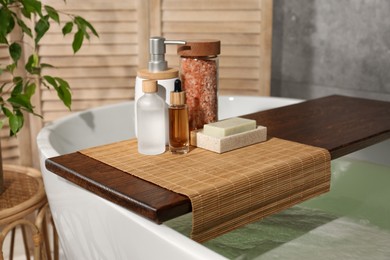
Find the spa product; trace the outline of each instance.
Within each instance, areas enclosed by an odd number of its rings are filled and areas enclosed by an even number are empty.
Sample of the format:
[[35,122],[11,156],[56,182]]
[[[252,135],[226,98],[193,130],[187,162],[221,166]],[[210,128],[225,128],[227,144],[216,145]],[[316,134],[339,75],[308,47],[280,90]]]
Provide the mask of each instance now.
[[[178,69],[173,68],[169,68],[166,59],[165,61],[166,45],[169,44],[185,44],[185,41],[175,40],[167,40],[162,37],[151,37],[149,40],[149,49],[150,57],[147,69],[142,69],[137,71],[137,75],[135,85],[135,103],[142,95],[142,84],[143,80],[148,79],[157,80],[158,84],[158,94],[166,103],[167,107],[170,103],[170,91],[173,91],[174,81],[179,78],[179,73]],[[135,122],[137,122],[137,107],[135,110]],[[166,121],[166,133],[168,133],[168,122]],[[168,142],[168,136],[166,136],[166,145]],[[165,119],[168,120],[167,114]],[[136,137],[137,135],[137,130],[136,131]]]
[[180,75],[186,95],[186,101],[189,111],[189,118],[190,130],[203,128],[203,125],[209,123],[218,121],[218,54],[220,54],[220,41],[216,40],[195,40],[193,41],[187,41],[187,43],[178,47],[177,52],[180,56]]
[[181,82],[178,78],[175,82],[174,91],[171,92],[170,95],[171,104],[169,108],[169,150],[174,154],[183,154],[189,152],[189,132],[188,113],[188,109],[185,103],[185,92],[182,91]]
[[223,137],[235,134],[241,133],[247,131],[256,129],[256,121],[254,120],[236,117],[237,118],[232,118],[204,125],[204,134],[209,136],[218,137]]
[[198,130],[191,131],[191,145],[218,153],[223,153],[257,143],[266,141],[267,137],[267,128],[263,126],[258,126],[256,129],[228,136],[222,137],[217,137],[206,135],[202,129]]
[[136,104],[137,108],[137,121],[138,143],[138,152],[147,155],[157,155],[165,152],[166,136],[165,127],[166,107],[165,102],[157,93],[157,80],[144,80],[142,83],[142,88],[144,95],[139,98]]

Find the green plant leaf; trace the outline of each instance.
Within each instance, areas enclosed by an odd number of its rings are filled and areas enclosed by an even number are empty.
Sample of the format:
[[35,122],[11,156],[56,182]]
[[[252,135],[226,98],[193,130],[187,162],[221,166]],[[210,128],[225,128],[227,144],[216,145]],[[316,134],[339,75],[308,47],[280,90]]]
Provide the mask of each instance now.
[[12,88],[11,96],[16,96],[22,93],[23,89],[23,79],[20,77],[14,77],[13,81],[14,85],[13,90]]
[[43,17],[39,19],[40,20],[36,23],[35,28],[36,35],[35,40],[35,44],[39,44],[38,43],[40,40],[45,34],[49,29],[50,27],[50,23],[48,22],[49,16],[47,15]]
[[59,91],[57,91],[57,93],[59,97],[63,102],[66,107],[70,110],[71,110],[71,106],[72,98],[70,90],[70,87],[67,81],[63,80],[62,78],[56,77],[55,76],[55,80],[59,83]]
[[0,8],[0,43],[4,43],[8,44],[8,42],[6,38],[8,34],[8,29],[10,21],[11,15],[11,13],[9,9],[7,8]]
[[28,82],[27,84],[26,82],[25,89],[25,94],[30,100],[31,98],[34,94],[36,89],[36,85],[37,84],[33,83]]
[[16,65],[22,54],[22,49],[20,45],[18,43],[14,42],[9,47],[9,52],[11,57],[15,63]]
[[14,135],[20,130],[21,126],[20,122],[21,122],[17,115],[12,114],[9,118],[9,125],[11,133],[11,136]]
[[59,25],[60,23],[60,18],[58,12],[53,7],[46,5],[44,7],[46,11],[50,18],[57,22]]
[[24,118],[23,113],[19,110],[17,109],[14,114],[13,114],[8,118],[9,120],[10,131],[10,135],[13,136],[17,134],[23,126],[24,122]]
[[14,71],[16,67],[16,65],[17,64],[13,63],[6,66],[6,71],[10,72],[12,74]]
[[53,88],[57,90],[58,89],[58,85],[55,79],[52,77],[48,75],[44,75],[46,76],[43,76],[44,80],[52,86],[53,86]]
[[77,32],[78,33],[75,33],[72,45],[73,51],[74,53],[78,52],[82,45],[84,38],[84,33],[83,31],[79,29]]
[[31,74],[39,74],[40,70],[39,65],[39,56],[37,54],[33,54],[31,55],[30,55],[26,64],[25,65],[25,69]]
[[73,27],[73,22],[67,22],[63,28],[62,27],[62,32],[64,36],[72,31]]
[[1,34],[0,35],[0,44],[7,44],[8,46],[8,41],[6,37]]
[[[11,33],[15,26],[15,22],[13,17],[11,14],[9,17],[9,21],[7,29],[7,32],[8,34]],[[12,12],[11,13],[12,15]]]
[[71,109],[71,103],[72,99],[71,96],[70,87],[67,81],[66,81],[61,78],[57,77],[53,78],[52,76],[46,75],[42,77],[44,78],[43,79],[56,90],[58,96],[69,110]]
[[17,22],[20,27],[21,27],[22,31],[32,38],[33,37],[31,29],[26,25],[22,19],[17,18]]
[[26,110],[31,113],[33,113],[33,107],[32,105],[29,97],[25,95],[21,94],[18,95],[14,96],[13,96],[7,99],[8,102],[11,103],[14,108],[22,108]]
[[[99,37],[99,36],[96,30],[95,29],[88,21],[83,18],[79,16],[76,16],[75,18],[75,22],[79,25],[80,25],[79,29],[80,27],[85,28],[86,28],[86,27],[90,29],[93,34],[97,37]],[[84,31],[86,35],[85,29],[84,30]]]
[[[22,11],[24,16],[28,18],[31,18],[31,14],[34,13],[38,14],[41,17],[43,17],[41,10],[42,8],[42,4],[40,1],[34,0],[23,0],[21,2],[23,6]],[[24,12],[23,10],[24,8]]]
[[45,67],[50,68],[54,68],[54,66],[50,64],[45,63],[41,63],[40,66],[42,68],[47,68]]
[[2,105],[2,110],[4,114],[6,117],[10,117],[13,113],[7,108],[3,106]]
[[4,120],[0,120],[0,129],[2,129],[4,125]]
[[26,8],[21,8],[21,12],[25,18],[26,17],[27,19],[31,19],[31,12],[28,12]]

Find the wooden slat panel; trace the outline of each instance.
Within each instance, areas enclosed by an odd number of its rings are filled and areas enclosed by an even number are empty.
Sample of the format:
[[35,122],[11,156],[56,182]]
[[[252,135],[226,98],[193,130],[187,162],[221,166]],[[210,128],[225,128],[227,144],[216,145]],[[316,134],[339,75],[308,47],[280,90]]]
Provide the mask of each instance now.
[[54,7],[73,14],[81,11],[96,10],[103,10],[101,11],[110,10],[116,10],[120,11],[125,9],[129,9],[131,10],[136,9],[136,1],[106,1],[100,0],[90,1],[68,0],[66,2],[62,1],[54,0],[44,0],[43,2]]
[[[96,22],[121,22],[130,21],[134,22],[137,21],[137,12],[134,8],[134,10],[127,9],[121,10],[112,10],[108,9],[102,10],[95,10],[91,9],[93,10],[77,10],[76,11],[71,13],[77,13],[83,17],[85,19],[94,24]],[[70,21],[71,19],[69,16],[63,15],[60,18],[61,21],[64,22]],[[55,24],[55,21],[50,23]]]
[[136,67],[117,66],[119,67],[102,67],[92,68],[88,67],[80,68],[63,68],[59,69],[51,68],[44,69],[44,73],[55,76],[59,76],[67,78],[95,78],[98,80],[97,78],[112,77],[128,77],[136,74]]
[[233,91],[239,89],[240,91],[245,90],[256,91],[258,88],[258,81],[254,79],[229,79],[225,78],[219,80],[219,90],[229,90]]
[[259,0],[239,0],[241,1],[233,0],[198,0],[194,1],[190,0],[164,0],[162,5],[163,9],[178,10],[191,10],[198,9],[221,10],[251,10],[256,9],[260,7]]
[[163,22],[204,22],[205,18],[209,21],[216,22],[233,22],[231,21],[241,22],[245,16],[245,21],[254,21],[259,22],[261,19],[261,13],[258,9],[253,11],[249,10],[244,11],[242,10],[213,10],[215,11],[207,10],[195,10],[185,11],[181,10],[175,11],[167,10],[163,12]]
[[[219,65],[220,67],[233,68],[259,68],[260,58],[255,56],[250,56],[246,57],[242,56],[229,56],[221,55],[220,59],[219,60]],[[178,65],[179,59],[176,55],[168,55],[167,54],[166,59],[170,67]]]
[[258,79],[259,77],[259,70],[256,68],[248,69],[250,68],[226,68],[222,67],[221,69],[220,67],[219,74],[220,78],[225,79],[244,79],[242,80],[249,79]]
[[[109,87],[110,88],[119,88],[134,87],[135,82],[135,78],[134,76],[130,76],[126,78],[110,78],[108,77],[104,78],[100,78],[97,80],[94,78],[70,78],[69,77],[68,82],[70,85],[72,90],[75,89],[89,89],[93,90],[94,89],[105,88]],[[41,87],[42,90],[46,90],[46,87],[42,86]]]
[[[72,105],[72,111],[80,111],[98,106],[108,105],[110,104],[117,103],[117,100],[113,99],[111,100],[73,100]],[[43,108],[46,112],[44,113],[49,113],[61,111],[64,111],[63,106],[61,102],[57,100],[52,100],[54,101],[45,101],[43,104]],[[125,98],[124,98],[123,100],[129,100]]]
[[239,93],[237,93],[237,89],[231,90],[220,89],[219,91],[219,95],[228,95],[233,96],[242,95],[253,96],[257,96],[258,94],[258,90],[252,90],[240,89]]
[[12,80],[12,75],[9,73],[5,72],[4,71],[2,75],[1,73],[0,79],[0,83],[9,82]]
[[[1,144],[2,156],[3,163],[14,164],[20,164],[19,158],[20,154],[19,149],[19,141],[17,138],[9,136],[10,132],[10,129],[8,124],[8,120],[5,120],[3,127],[1,128],[0,133]],[[11,60],[9,56],[8,46],[1,45],[0,48],[0,64],[2,64],[2,67],[7,64],[11,64]],[[3,72],[0,76],[0,86],[4,83],[12,81],[12,75],[7,72]],[[1,121],[5,119],[5,116],[0,112],[1,117]],[[5,99],[8,97],[2,97]]]
[[247,57],[241,56],[232,56],[222,55],[220,58],[220,66],[223,67],[227,67],[250,68],[258,68],[260,58],[257,56],[251,56]]
[[[255,45],[223,45],[223,47],[221,50],[221,57],[226,56],[249,57],[259,57],[260,51],[260,47]],[[167,49],[167,55],[176,55],[176,51],[171,49]]]
[[[130,88],[126,89],[112,88],[108,88],[106,89],[94,89],[93,91],[88,89],[76,89],[72,90],[73,100],[93,100],[97,99],[101,100],[110,99],[122,99],[131,98],[131,93]],[[45,90],[43,91],[42,92],[42,98],[45,100],[58,100],[57,93],[53,90]]]
[[9,52],[8,48],[2,46],[0,49],[0,57],[8,57],[9,53]]
[[[270,37],[269,30],[272,30],[272,0],[253,0],[243,1],[221,0],[209,1],[183,0],[162,0],[162,20],[161,25],[163,35],[169,39],[221,39],[220,69],[219,78],[225,84],[220,84],[220,93],[228,93],[244,94],[269,95],[270,79],[270,68]],[[167,51],[167,59],[171,67],[178,67],[178,60],[175,47],[168,46]],[[245,90],[241,87],[234,87],[240,84],[249,85]],[[267,33],[263,32],[267,29]]]
[[[137,37],[136,33],[114,33],[116,34],[109,33],[105,33],[99,32],[99,38],[94,37],[90,38],[87,42],[92,45],[101,44],[137,44]],[[49,37],[45,37],[40,41],[41,45],[70,45],[73,40],[73,36],[68,36],[64,37],[61,33],[51,33]]]
[[178,23],[168,22],[163,22],[163,31],[169,33],[177,32],[182,33],[189,33],[187,32],[196,33],[258,33],[261,26],[257,23],[251,22],[238,22],[226,24],[227,23],[210,23],[202,22],[204,23],[196,22],[182,22]]
[[[173,33],[168,32],[164,32],[164,36],[168,39],[208,39],[212,38],[214,39],[218,39],[222,42],[224,46],[229,45],[241,45],[239,44],[246,45],[258,45],[260,42],[260,34],[246,34],[242,33],[238,34],[226,34],[218,32],[216,33],[211,34],[203,33],[197,33],[193,35],[187,33],[171,32]],[[167,49],[171,47],[174,48],[173,46],[167,46]]]
[[9,127],[7,126],[8,127],[4,127],[4,130],[5,134],[1,136],[1,144],[3,149],[12,149],[12,148],[17,146],[18,144],[18,142],[17,138],[13,137],[9,137]]
[[123,56],[108,56],[103,58],[98,56],[85,56],[63,57],[44,57],[40,60],[44,63],[48,63],[54,65],[55,63],[56,68],[66,68],[71,67],[69,68],[90,67],[96,67],[109,66],[107,67],[116,66],[129,66],[133,65],[137,63],[137,59],[136,55],[130,56],[121,55]]
[[[92,38],[90,42],[86,40],[80,51],[75,56],[71,47],[73,35],[62,36],[60,28],[53,23],[51,32],[42,40],[39,51],[42,57],[42,61],[54,65],[56,68],[46,68],[43,72],[50,75],[62,77],[68,81],[72,90],[72,108],[73,112],[97,106],[128,100],[134,97],[134,84],[137,68],[140,61],[139,52],[143,52],[146,41],[140,42],[140,34],[141,30],[147,22],[148,16],[144,13],[145,0],[133,0],[117,1],[87,0],[82,2],[75,0],[68,0],[66,5],[60,4],[55,0],[48,0],[47,2],[65,12],[79,14],[91,22],[99,34],[99,38]],[[46,122],[71,113],[58,100],[56,92],[41,86],[41,103],[42,113]],[[146,58],[148,53],[142,53]],[[62,18],[66,21],[70,18]]]
[[[136,55],[138,50],[138,45],[124,45],[120,44],[116,45],[89,45],[87,44],[81,48],[79,52],[77,52],[77,56],[84,56],[88,55],[99,56],[122,55],[127,55],[132,54]],[[56,46],[40,46],[40,54],[43,56],[74,56],[74,54],[71,46],[67,45],[60,45]]]
[[[137,23],[135,22],[94,22],[93,25],[97,32],[100,33],[109,33],[113,34],[118,33],[126,33],[137,32]],[[55,25],[57,24],[52,24],[51,28],[50,29],[50,33],[61,33],[62,27],[58,26]]]

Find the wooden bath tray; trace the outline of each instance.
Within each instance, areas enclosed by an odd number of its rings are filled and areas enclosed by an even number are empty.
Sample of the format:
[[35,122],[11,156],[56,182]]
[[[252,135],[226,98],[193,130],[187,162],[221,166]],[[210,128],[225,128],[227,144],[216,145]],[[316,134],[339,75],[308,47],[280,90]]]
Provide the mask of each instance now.
[[[327,149],[330,153],[332,160],[384,140],[390,137],[390,102],[378,101],[341,96],[330,96],[322,98],[315,99],[292,105],[246,115],[246,118],[256,119],[258,124],[269,127],[267,135]],[[191,211],[191,203],[188,197],[173,192],[133,176],[79,153],[73,153],[47,159],[46,164],[47,169],[60,176],[106,199],[133,211],[158,223],[180,216]]]

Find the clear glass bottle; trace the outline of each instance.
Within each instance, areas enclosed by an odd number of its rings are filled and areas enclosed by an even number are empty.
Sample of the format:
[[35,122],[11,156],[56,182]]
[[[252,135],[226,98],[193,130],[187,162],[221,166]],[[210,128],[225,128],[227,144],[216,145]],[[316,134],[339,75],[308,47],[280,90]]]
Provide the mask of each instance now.
[[218,121],[218,55],[220,52],[220,41],[216,40],[195,40],[193,41],[189,41],[184,45],[178,46],[177,52],[180,56],[180,75],[183,85],[183,89],[186,93],[186,102],[188,106],[189,114],[189,129],[191,130],[203,128],[204,124],[210,123]]
[[189,150],[189,132],[188,109],[185,103],[185,92],[182,91],[181,86],[181,81],[177,79],[175,82],[174,90],[170,94],[170,99],[171,103],[169,107],[169,150],[174,154],[186,154]]
[[142,84],[142,88],[144,95],[139,98],[136,104],[137,108],[137,114],[138,152],[147,155],[157,155],[165,152],[166,148],[166,134],[165,129],[166,103],[161,97],[157,95],[157,80],[144,80]]

